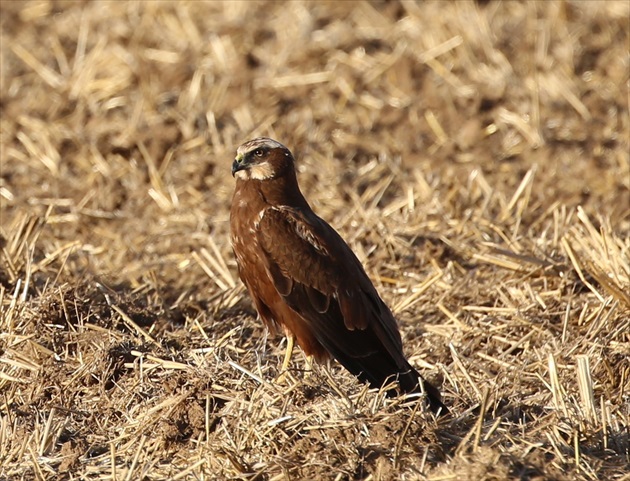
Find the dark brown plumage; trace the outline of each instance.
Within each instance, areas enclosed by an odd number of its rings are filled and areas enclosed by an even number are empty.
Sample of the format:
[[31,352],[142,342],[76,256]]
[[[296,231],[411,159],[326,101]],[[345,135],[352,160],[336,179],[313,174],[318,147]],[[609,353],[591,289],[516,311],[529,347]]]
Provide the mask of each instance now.
[[[258,138],[239,146],[231,171],[237,179],[230,217],[232,246],[237,260],[239,275],[249,291],[259,315],[269,328],[284,328],[288,336],[293,336],[304,352],[320,361],[332,356],[352,373],[376,389],[388,381],[397,379],[401,391],[408,393],[420,392],[420,376],[404,357],[402,343],[397,324],[390,310],[381,299],[356,256],[334,229],[314,213],[299,189],[292,154],[285,146],[269,138]],[[423,385],[432,411],[447,412],[437,388],[424,381]]]

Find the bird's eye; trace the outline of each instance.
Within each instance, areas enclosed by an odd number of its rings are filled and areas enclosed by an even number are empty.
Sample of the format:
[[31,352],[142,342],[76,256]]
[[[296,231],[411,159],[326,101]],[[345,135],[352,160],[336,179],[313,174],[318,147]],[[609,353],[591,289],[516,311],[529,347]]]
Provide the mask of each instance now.
[[264,150],[262,149],[257,149],[254,151],[254,155],[257,157],[262,157],[264,154]]

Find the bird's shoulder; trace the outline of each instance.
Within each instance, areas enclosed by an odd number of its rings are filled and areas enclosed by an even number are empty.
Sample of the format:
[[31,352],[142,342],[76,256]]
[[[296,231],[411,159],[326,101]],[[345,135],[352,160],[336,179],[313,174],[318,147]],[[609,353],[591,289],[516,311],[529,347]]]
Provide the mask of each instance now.
[[261,210],[255,222],[255,229],[264,240],[276,244],[293,243],[295,248],[300,244],[311,247],[320,255],[329,256],[333,250],[330,245],[334,231],[329,225],[309,209],[281,205],[279,206],[270,206]]

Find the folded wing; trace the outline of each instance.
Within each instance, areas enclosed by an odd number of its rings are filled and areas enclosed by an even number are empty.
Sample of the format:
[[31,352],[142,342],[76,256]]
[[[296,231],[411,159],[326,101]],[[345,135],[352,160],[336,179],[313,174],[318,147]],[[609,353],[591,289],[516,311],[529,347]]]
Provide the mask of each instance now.
[[[373,387],[379,388],[387,381],[397,378],[403,392],[419,392],[419,375],[409,364],[402,353],[402,343],[395,319],[376,291],[356,256],[334,229],[310,211],[299,210],[287,207],[268,207],[258,223],[256,234],[267,274],[284,301],[308,323],[308,327],[320,344],[348,370]],[[424,382],[431,405],[442,406],[438,390]]]

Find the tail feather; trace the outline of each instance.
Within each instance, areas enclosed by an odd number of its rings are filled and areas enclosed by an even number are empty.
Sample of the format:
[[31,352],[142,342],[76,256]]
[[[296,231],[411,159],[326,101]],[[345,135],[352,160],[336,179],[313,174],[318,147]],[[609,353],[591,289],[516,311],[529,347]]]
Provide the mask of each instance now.
[[451,413],[442,401],[439,389],[424,379],[413,367],[409,365],[409,371],[398,376],[400,388],[403,392],[408,394],[424,392],[431,411],[441,416]]
[[433,412],[445,414],[449,412],[441,400],[440,392],[436,387],[425,381],[408,362],[402,353],[402,341],[389,338],[382,328],[348,329],[344,325],[340,330],[332,327],[339,325],[343,317],[338,303],[331,303],[326,314],[319,313],[309,318],[312,333],[325,350],[349,371],[363,382],[368,382],[371,387],[378,389],[387,383],[397,380],[400,388],[387,391],[388,397],[395,397],[401,392],[410,394],[424,392],[430,408]]
[[391,356],[380,352],[360,358],[346,356],[342,354],[334,356],[345,368],[364,382],[368,382],[371,387],[377,389],[394,380],[398,381],[399,389],[391,389],[387,391],[387,397],[395,397],[401,392],[407,394],[422,393],[426,394],[426,400],[432,412],[441,416],[449,413],[448,409],[442,401],[439,389],[426,381],[408,362],[403,371]]

